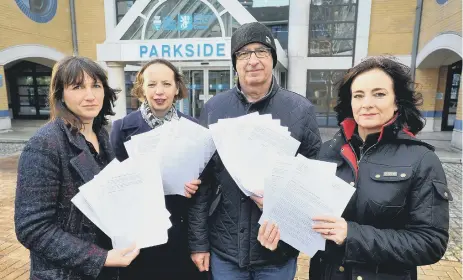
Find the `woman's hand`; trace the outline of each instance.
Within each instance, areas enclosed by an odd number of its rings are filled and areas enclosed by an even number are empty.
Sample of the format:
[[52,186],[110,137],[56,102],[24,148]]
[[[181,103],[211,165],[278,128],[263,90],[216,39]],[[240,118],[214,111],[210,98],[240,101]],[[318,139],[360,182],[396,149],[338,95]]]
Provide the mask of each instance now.
[[263,191],[257,191],[252,195],[250,197],[256,204],[261,211],[263,210],[263,206],[264,202],[263,193],[264,195]]
[[311,219],[316,222],[312,227],[315,231],[321,234],[324,239],[333,241],[338,245],[342,245],[347,237],[347,223],[344,218],[329,216],[316,216]]
[[272,223],[269,224],[267,220],[260,226],[257,239],[260,243],[261,245],[270,250],[273,251],[277,248],[278,243],[280,239],[280,232],[278,227],[276,224]]
[[137,257],[139,253],[139,249],[136,249],[135,243],[133,246],[123,249],[113,249],[109,251],[104,265],[106,267],[126,267]]
[[201,180],[197,179],[185,184],[185,189],[184,187],[185,193],[185,197],[190,198],[195,194],[198,189],[200,184],[201,184]]

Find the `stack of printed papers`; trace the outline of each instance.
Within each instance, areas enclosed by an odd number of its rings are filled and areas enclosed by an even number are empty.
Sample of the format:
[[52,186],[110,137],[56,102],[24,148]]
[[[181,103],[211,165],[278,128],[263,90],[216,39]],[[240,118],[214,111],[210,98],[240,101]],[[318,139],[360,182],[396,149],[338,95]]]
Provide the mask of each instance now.
[[212,137],[209,130],[185,118],[168,122],[148,132],[134,136],[128,141],[124,143],[130,159],[135,159],[138,165],[150,165],[151,162],[157,161],[160,168],[164,191],[164,195],[184,195],[184,184],[197,179],[209,161],[216,150]]
[[312,257],[319,250],[325,250],[325,241],[320,234],[311,229],[313,224],[312,217],[320,215],[340,217],[356,189],[336,176],[336,164],[322,161],[308,159],[303,156],[299,155],[297,157],[277,156],[269,163],[272,165],[264,176],[265,191],[263,212],[259,223],[263,225],[263,221],[269,221],[277,224],[280,230],[280,239],[288,244]]
[[165,195],[184,195],[185,184],[198,178],[215,151],[215,146],[209,130],[185,118],[181,118],[166,123],[148,132],[134,136],[125,144],[129,157],[126,161],[120,162],[116,159],[111,162],[92,180],[79,188],[79,192],[72,200],[79,210],[107,235],[112,238],[113,248],[124,248],[136,243],[137,248],[145,248],[166,243],[168,239],[167,231],[172,225],[169,218],[170,214],[166,208],[165,201]]
[[224,165],[229,173],[243,193],[248,196],[252,195],[256,195],[262,192],[264,188],[264,175],[269,166],[271,159],[275,156],[295,156],[299,147],[300,142],[290,136],[290,133],[286,127],[281,126],[280,121],[272,118],[271,114],[261,115],[257,113],[253,113],[241,117],[225,119],[221,119],[216,123],[209,126],[210,131],[218,153]]
[[149,166],[130,159],[120,162],[116,159],[111,162],[93,179],[79,188],[79,193],[71,200],[77,208],[99,228],[112,239],[113,248],[127,248],[135,243],[138,248],[145,248],[166,243],[168,239],[167,230],[172,226],[169,218],[171,214],[166,210],[160,170],[155,160]]

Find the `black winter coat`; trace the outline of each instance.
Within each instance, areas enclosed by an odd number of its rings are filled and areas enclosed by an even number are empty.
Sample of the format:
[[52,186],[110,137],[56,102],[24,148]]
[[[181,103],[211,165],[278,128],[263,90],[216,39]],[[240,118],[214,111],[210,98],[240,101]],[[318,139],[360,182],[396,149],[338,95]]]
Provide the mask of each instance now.
[[[226,169],[216,153],[205,170],[203,183],[194,199],[194,205],[190,208],[189,219],[189,244],[191,252],[208,252],[212,250],[223,258],[242,267],[254,265],[281,264],[298,255],[298,251],[283,242],[279,243],[277,250],[272,252],[260,245],[257,239],[259,226],[258,221],[262,213],[254,202],[242,193]],[[308,158],[315,158],[319,150],[321,142],[313,106],[307,99],[300,95],[281,88],[274,79],[272,88],[267,96],[255,103],[249,103],[245,97],[236,87],[228,91],[219,94],[210,99],[206,104],[199,119],[200,123],[207,127],[220,119],[237,117],[256,112],[263,114],[271,114],[273,118],[281,120],[281,125],[288,127],[292,137],[302,142],[297,152]]]
[[319,156],[320,160],[338,163],[337,176],[354,186],[356,191],[342,215],[348,223],[347,237],[343,245],[339,246],[328,240],[325,252],[319,252],[311,259],[310,272],[310,279],[316,280],[353,279],[363,280],[416,279],[416,267],[438,262],[445,252],[448,240],[449,214],[449,202],[451,195],[447,186],[445,174],[440,161],[433,151],[433,147],[416,139],[413,135],[393,121],[384,126],[377,142],[362,152],[359,159],[350,143],[356,124],[353,119],[346,119],[342,124],[341,129],[331,140],[323,144]]

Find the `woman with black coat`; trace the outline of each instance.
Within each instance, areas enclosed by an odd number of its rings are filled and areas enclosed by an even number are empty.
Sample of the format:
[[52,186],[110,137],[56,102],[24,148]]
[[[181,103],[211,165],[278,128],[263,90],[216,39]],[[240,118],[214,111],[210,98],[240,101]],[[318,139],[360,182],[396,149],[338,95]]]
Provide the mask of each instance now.
[[310,270],[310,279],[337,280],[353,279],[358,280],[417,279],[416,266],[428,265],[438,262],[444,254],[448,243],[449,213],[449,203],[452,199],[441,163],[432,146],[414,137],[424,126],[418,107],[422,100],[420,95],[414,91],[409,68],[388,57],[370,57],[349,70],[340,83],[337,104],[335,108],[340,129],[331,140],[323,144],[319,154],[319,160],[337,163],[337,175],[357,189],[341,217],[322,216],[312,218],[315,222],[313,228],[327,240],[325,252],[319,252],[311,259]]

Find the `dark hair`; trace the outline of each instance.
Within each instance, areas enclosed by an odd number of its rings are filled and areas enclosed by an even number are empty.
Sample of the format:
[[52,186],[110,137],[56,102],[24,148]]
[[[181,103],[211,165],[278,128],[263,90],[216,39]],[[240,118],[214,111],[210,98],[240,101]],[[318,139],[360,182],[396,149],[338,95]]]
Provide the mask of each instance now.
[[417,106],[422,105],[423,99],[421,94],[415,91],[415,85],[412,80],[409,67],[397,61],[396,57],[388,56],[377,56],[373,57],[369,57],[347,71],[343,78],[337,84],[338,95],[337,104],[333,109],[337,114],[338,125],[347,118],[352,118],[353,114],[351,104],[351,85],[357,76],[365,72],[375,69],[379,69],[385,72],[393,81],[395,96],[395,102],[398,108],[398,124],[402,127],[406,127],[411,133],[415,134],[422,130],[424,126],[424,121]]
[[93,121],[93,130],[98,133],[101,127],[108,124],[107,115],[111,116],[115,115],[112,108],[116,99],[118,90],[111,89],[108,84],[107,76],[103,68],[89,58],[76,56],[69,56],[56,63],[53,69],[50,86],[49,98],[50,110],[50,119],[62,118],[71,128],[73,132],[77,132],[81,130],[83,126],[82,120],[64,104],[63,99],[64,89],[71,85],[78,85],[84,82],[84,72],[95,81],[100,80],[104,89],[104,96],[102,109]]
[[144,80],[143,75],[146,69],[150,66],[156,64],[162,64],[166,66],[172,70],[174,74],[174,78],[176,86],[180,92],[174,98],[174,102],[188,97],[188,92],[184,81],[183,76],[175,66],[170,62],[164,59],[153,59],[144,65],[137,74],[133,87],[131,92],[133,96],[137,97],[140,101],[144,101],[145,99],[143,87]]

